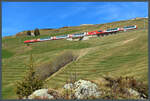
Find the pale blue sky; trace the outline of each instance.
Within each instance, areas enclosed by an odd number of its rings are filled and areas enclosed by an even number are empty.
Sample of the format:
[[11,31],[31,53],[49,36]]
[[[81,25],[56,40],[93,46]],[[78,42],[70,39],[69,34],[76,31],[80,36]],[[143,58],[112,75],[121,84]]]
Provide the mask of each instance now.
[[65,26],[78,26],[81,24],[98,24],[116,21],[123,20],[125,20],[137,17],[147,17],[148,15],[148,2],[2,2],[2,36],[14,35],[15,34],[22,31],[27,30],[32,30],[36,28],[42,29],[43,28],[57,28]]

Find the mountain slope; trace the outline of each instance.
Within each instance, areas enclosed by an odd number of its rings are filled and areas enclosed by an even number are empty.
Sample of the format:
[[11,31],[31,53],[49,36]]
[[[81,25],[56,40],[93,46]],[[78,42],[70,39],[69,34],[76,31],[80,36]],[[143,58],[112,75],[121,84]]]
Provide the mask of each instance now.
[[148,85],[148,36],[147,23],[144,30],[144,19],[140,19],[136,20],[132,20],[115,22],[104,24],[99,24],[91,26],[79,26],[59,29],[53,33],[53,30],[40,30],[42,35],[37,37],[45,37],[51,35],[71,34],[71,33],[87,31],[91,31],[99,29],[104,29],[118,27],[124,27],[122,26],[137,24],[139,28],[136,30],[119,33],[115,35],[112,35],[104,37],[96,38],[92,38],[89,40],[75,42],[75,41],[60,40],[35,43],[29,46],[26,45],[22,42],[28,39],[32,39],[35,37],[30,37],[23,35],[18,36],[6,37],[2,39],[2,79],[2,93],[3,99],[16,99],[15,90],[15,84],[14,86],[16,80],[21,80],[25,74],[26,66],[29,62],[30,53],[32,53],[34,57],[34,61],[35,67],[44,64],[49,63],[53,58],[53,57],[57,56],[61,53],[66,50],[71,50],[76,53],[80,55],[79,59],[75,63],[71,63],[64,67],[56,73],[47,79],[49,87],[53,88],[57,88],[62,87],[65,82],[66,82],[66,78],[70,75],[69,71],[70,72],[74,73],[76,70],[77,74],[77,79],[85,79],[96,80],[105,75],[118,76],[135,76],[138,80],[143,81]]

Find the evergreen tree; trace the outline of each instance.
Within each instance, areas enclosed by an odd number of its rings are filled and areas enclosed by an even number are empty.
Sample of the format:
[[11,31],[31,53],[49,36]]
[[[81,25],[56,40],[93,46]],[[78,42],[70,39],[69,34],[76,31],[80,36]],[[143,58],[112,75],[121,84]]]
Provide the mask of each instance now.
[[34,31],[34,35],[36,36],[40,35],[40,32],[38,28],[37,27]]
[[24,97],[28,98],[28,96],[32,94],[34,91],[42,88],[44,84],[44,81],[40,79],[39,78],[36,74],[35,76],[35,70],[33,64],[32,53],[30,57],[30,61],[29,70],[28,69],[27,74],[24,78],[23,80],[17,82],[16,85],[16,94],[18,95],[19,99],[22,99]]

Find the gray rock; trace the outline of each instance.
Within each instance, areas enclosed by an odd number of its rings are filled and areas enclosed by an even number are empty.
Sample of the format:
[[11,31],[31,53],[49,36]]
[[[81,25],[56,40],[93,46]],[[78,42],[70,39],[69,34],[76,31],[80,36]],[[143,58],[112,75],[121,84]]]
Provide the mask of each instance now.
[[84,80],[80,80],[76,82],[75,83],[75,94],[76,98],[81,99],[87,98],[93,96],[93,97],[97,97],[100,96],[101,92],[97,90],[99,89],[98,88],[97,85],[89,81]]
[[68,89],[73,88],[73,89],[75,93],[74,92],[75,98],[79,99],[83,99],[88,98],[92,96],[92,97],[96,97],[100,96],[101,93],[98,89],[97,85],[89,81],[85,80],[80,80],[78,81],[73,84],[67,84],[63,87],[66,89]]
[[65,89],[69,89],[73,88],[73,84],[71,83],[67,83],[69,84],[65,84],[64,87]]
[[48,89],[41,89],[37,90],[31,94],[28,98],[29,99],[35,99],[35,97],[45,98],[49,99],[53,99],[54,97],[47,93],[48,91]]
[[140,97],[140,93],[130,88],[129,87],[128,91],[130,94],[131,95],[135,96]]

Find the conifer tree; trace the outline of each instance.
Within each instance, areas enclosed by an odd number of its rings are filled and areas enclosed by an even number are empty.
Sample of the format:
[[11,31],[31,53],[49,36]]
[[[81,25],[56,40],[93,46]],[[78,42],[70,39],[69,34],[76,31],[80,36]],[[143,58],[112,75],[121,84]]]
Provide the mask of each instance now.
[[40,32],[38,28],[37,27],[34,31],[34,35],[36,36],[40,35]]
[[31,53],[30,60],[30,64],[28,69],[27,74],[24,78],[23,80],[19,81],[17,81],[16,86],[16,94],[17,94],[19,99],[21,99],[25,97],[25,98],[29,98],[27,97],[32,94],[34,91],[42,88],[44,84],[44,81],[40,79],[39,78],[36,74],[35,76],[35,70],[33,64],[32,54]]

